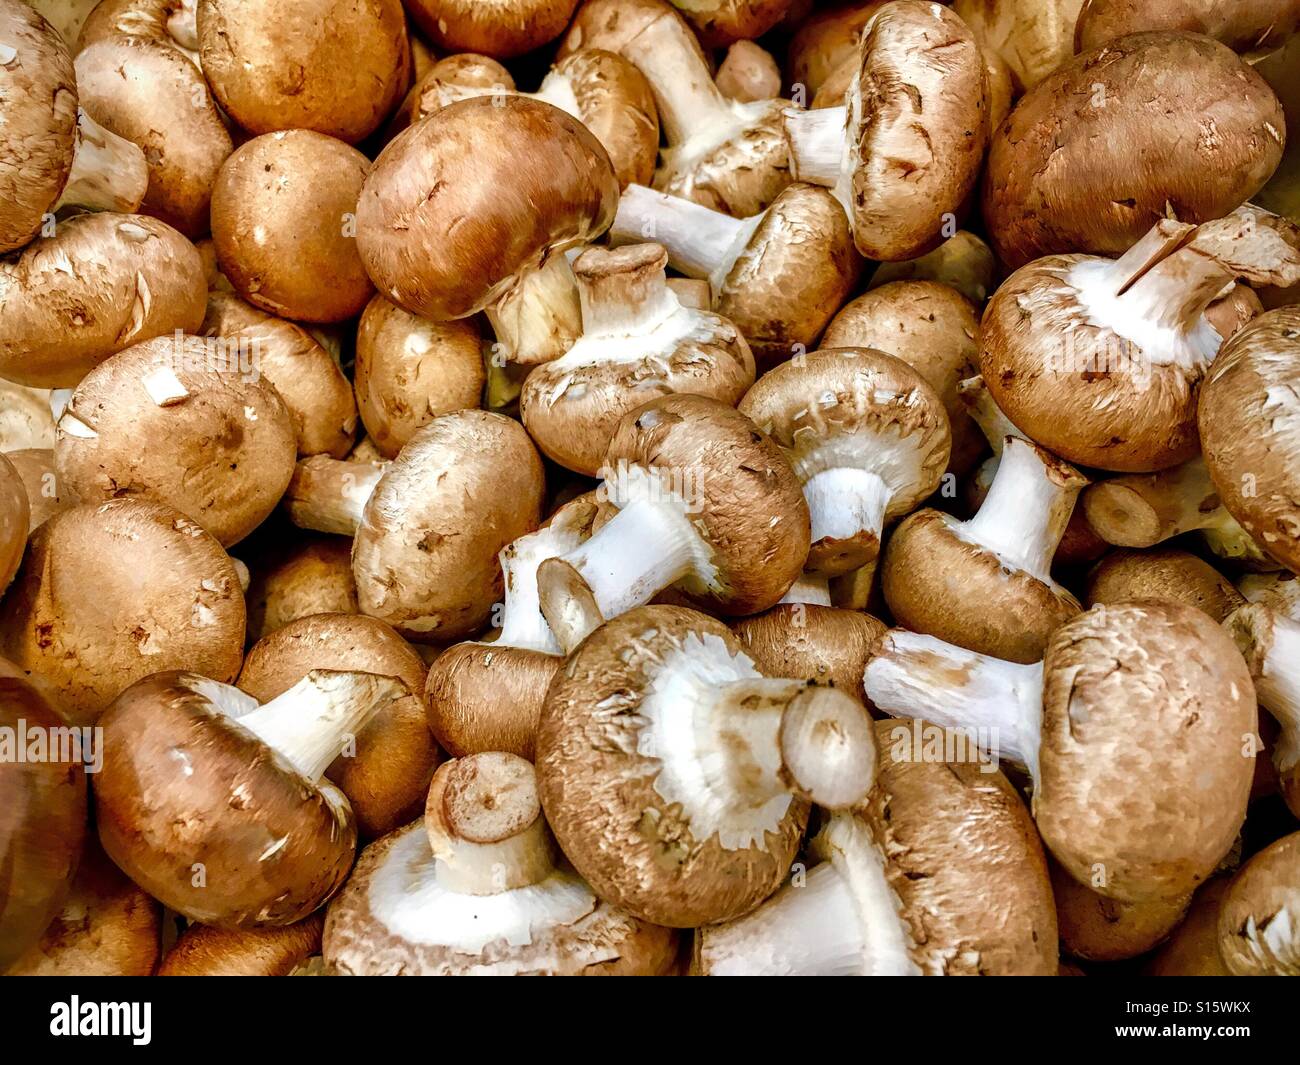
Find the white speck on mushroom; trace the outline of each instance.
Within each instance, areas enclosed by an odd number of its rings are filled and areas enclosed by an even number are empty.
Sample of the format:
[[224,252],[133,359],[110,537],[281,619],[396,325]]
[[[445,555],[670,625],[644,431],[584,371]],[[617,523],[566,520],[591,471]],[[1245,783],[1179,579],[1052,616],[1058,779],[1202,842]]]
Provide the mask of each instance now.
[[258,861],[261,862],[267,860],[284,848],[288,841],[288,837],[284,836],[267,847],[259,856]]

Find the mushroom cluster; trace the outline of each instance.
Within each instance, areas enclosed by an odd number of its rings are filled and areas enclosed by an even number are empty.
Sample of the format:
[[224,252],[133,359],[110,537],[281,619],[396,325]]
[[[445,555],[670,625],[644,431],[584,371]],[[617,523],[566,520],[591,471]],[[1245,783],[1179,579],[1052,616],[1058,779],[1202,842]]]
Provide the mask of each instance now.
[[0,973],[19,975],[1300,975],[1300,0],[34,0],[0,0]]

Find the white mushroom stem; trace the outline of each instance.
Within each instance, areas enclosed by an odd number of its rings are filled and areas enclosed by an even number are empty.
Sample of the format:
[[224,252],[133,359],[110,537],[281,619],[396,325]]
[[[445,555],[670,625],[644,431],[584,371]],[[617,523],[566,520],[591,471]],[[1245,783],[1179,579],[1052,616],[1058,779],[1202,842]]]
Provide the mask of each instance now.
[[987,549],[1009,566],[1026,572],[1044,583],[1051,584],[1050,565],[1071,516],[1078,493],[1087,482],[1081,474],[1025,440],[1009,436],[1005,441],[997,472],[987,497],[973,518],[956,526],[955,531],[964,539]]
[[1038,754],[1041,741],[1043,664],[1014,664],[957,647],[932,637],[891,629],[864,673],[864,686],[869,702],[892,717],[917,717],[944,728],[967,730],[984,755],[996,760],[1002,754],[1028,768],[1036,786],[1038,779]]
[[783,604],[799,604],[828,606],[832,604],[828,578],[805,573],[799,577],[779,602]]
[[1286,773],[1300,762],[1300,623],[1264,606],[1252,605],[1239,609],[1226,622],[1251,664],[1259,703],[1278,721],[1281,731],[1273,752],[1273,761],[1279,772]]
[[302,528],[348,536],[354,535],[360,524],[366,504],[388,465],[335,459],[325,456],[312,456],[298,462],[293,477],[284,497],[284,504],[292,522]]
[[[664,270],[641,266],[625,270],[598,275],[584,275],[579,281],[579,286],[584,338],[600,337],[614,339],[625,337],[644,337],[682,308],[674,292],[669,289]],[[611,360],[618,356],[616,347],[607,354]]]
[[811,516],[811,543],[817,543],[825,539],[847,540],[866,532],[874,534],[878,540],[883,530],[892,491],[884,479],[872,471],[854,467],[837,467],[817,472],[804,482],[803,489]]
[[504,598],[500,630],[495,645],[527,649],[549,654],[561,654],[561,648],[541,612],[537,578],[538,568],[545,559],[556,557],[579,546],[582,538],[578,531],[561,523],[553,524],[516,540],[501,551],[499,557],[504,577]]
[[1024,437],[997,405],[982,376],[977,375],[960,382],[958,386],[959,397],[971,417],[977,424],[986,438],[995,456],[1001,455],[1005,439],[1009,436]]
[[848,107],[841,105],[836,107],[807,110],[792,108],[784,112],[784,125],[790,148],[791,175],[795,180],[830,188],[839,182],[845,160],[847,132]]
[[561,251],[551,251],[538,268],[527,272],[485,312],[493,328],[506,361],[527,365],[534,365],[554,360],[564,354],[581,334],[582,326],[577,285],[567,258]]
[[137,145],[104,129],[79,108],[77,126],[77,142],[71,171],[56,209],[69,207],[130,213],[136,211],[143,200],[148,186],[148,171],[145,156]]

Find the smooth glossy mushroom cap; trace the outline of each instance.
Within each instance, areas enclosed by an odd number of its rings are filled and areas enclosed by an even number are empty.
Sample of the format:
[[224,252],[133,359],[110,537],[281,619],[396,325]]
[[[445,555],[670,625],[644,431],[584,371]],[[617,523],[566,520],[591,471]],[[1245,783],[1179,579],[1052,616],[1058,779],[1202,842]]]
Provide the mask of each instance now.
[[[232,361],[218,343],[195,337],[160,337],[129,348],[99,365],[80,382],[59,422],[55,458],[61,484],[84,504],[131,495],[167,504],[194,520],[226,546],[240,541],[273,511],[291,480],[296,452],[295,435],[289,413],[274,387]],[[140,447],[141,439],[167,442],[167,448]]]
[[312,322],[339,322],[360,313],[373,291],[357,248],[358,202],[370,164],[364,155],[342,141],[319,133],[299,129],[265,134],[244,143],[223,163],[212,192],[211,219],[214,244],[221,269],[244,300],[277,316]]
[[0,455],[0,593],[9,586],[22,560],[30,525],[31,510],[27,488],[19,471],[7,457]]
[[1219,951],[1231,974],[1240,976],[1259,975],[1300,976],[1300,831],[1283,837],[1254,856],[1234,877],[1221,906],[1218,927]]
[[[1035,819],[1044,840],[1067,873],[1111,897],[1131,902],[1190,893],[1212,873],[1242,825],[1253,772],[1253,758],[1243,754],[1243,737],[1255,735],[1257,710],[1249,670],[1227,634],[1199,609],[1170,601],[1142,600],[1094,608],[1058,629],[1049,642],[1045,657],[1039,785],[1034,797]],[[1100,804],[1095,797],[1105,794],[1113,799]]]
[[399,0],[364,0],[341,7],[332,0],[299,0],[287,6],[270,7],[261,0],[197,0],[198,47],[203,71],[223,109],[253,135],[288,129],[314,130],[353,143],[379,127],[407,89],[410,75],[410,56],[404,13]]
[[1300,392],[1294,387],[1300,368],[1300,306],[1279,308],[1261,316],[1221,348],[1202,387],[1198,419],[1206,466],[1225,507],[1264,551],[1294,572],[1300,572]]
[[[357,241],[368,272],[382,295],[410,311],[437,320],[460,318],[488,307],[515,287],[522,276],[537,269],[548,254],[593,241],[610,226],[617,205],[619,185],[604,147],[580,122],[551,105],[515,96],[492,96],[461,101],[416,124],[395,138],[374,162],[357,206]],[[529,167],[519,167],[521,157],[531,160]]]
[[183,932],[162,960],[157,976],[288,976],[311,956],[319,954],[324,920],[324,912],[317,912],[299,922],[282,927],[251,929],[222,929],[194,923]]
[[202,321],[207,289],[202,262],[194,246],[169,225],[149,217],[105,212],[73,217],[59,223],[52,237],[36,239],[15,259],[0,264],[0,288],[8,295],[0,304],[0,375],[23,384],[53,388],[74,387],[89,370],[109,356],[133,344],[177,331],[194,332]]
[[1144,974],[1154,976],[1232,976],[1223,961],[1218,947],[1218,915],[1230,882],[1227,877],[1219,877],[1207,883],[1195,893],[1185,917],[1144,967]]
[[264,559],[254,561],[251,567],[251,582],[246,594],[248,614],[248,635],[251,640],[258,641],[296,619],[322,613],[357,613],[359,609],[351,564],[351,540],[340,536],[299,537]]
[[29,505],[29,515],[28,530],[29,534],[56,513],[75,504],[68,493],[60,491],[55,467],[53,450],[39,449],[24,449],[10,452],[5,456],[17,472],[23,484]]
[[354,748],[337,757],[327,773],[349,799],[356,817],[358,832],[363,839],[376,838],[411,820],[420,810],[440,753],[425,721],[423,698],[426,665],[414,649],[384,622],[359,614],[333,614],[313,615],[289,622],[250,648],[236,685],[263,704],[281,695],[313,670],[358,671],[397,677],[411,693],[381,709],[356,737]]
[[1075,29],[1075,49],[1085,51],[1132,33],[1160,30],[1204,34],[1222,42],[1239,53],[1259,55],[1278,47],[1300,28],[1300,5],[1293,0],[1251,0],[1230,4],[1217,3],[1212,0],[1160,0],[1156,2],[1141,0],[1086,0],[1079,14]]
[[1074,880],[1056,862],[1050,862],[1052,886],[1061,941],[1066,954],[1087,961],[1107,962],[1132,958],[1149,951],[1168,936],[1182,919],[1190,901],[1188,897],[1161,898],[1130,903],[1100,895]]
[[512,58],[545,45],[562,34],[579,0],[412,0],[409,7],[410,17],[438,49],[450,52],[475,52],[501,59]]
[[1074,30],[1082,0],[954,0],[953,9],[968,25],[984,47],[998,53],[1013,71],[1019,87],[1030,89],[1072,56]]
[[1139,33],[1074,58],[1027,93],[991,140],[983,196],[984,217],[991,241],[1003,262],[1013,269],[1048,253],[1121,253],[1135,243],[1173,204],[1180,220],[1196,224],[1225,215],[1257,193],[1278,166],[1286,135],[1281,105],[1265,81],[1227,47],[1205,37],[1170,33]]
[[1245,283],[1236,283],[1228,294],[1214,302],[1205,310],[1205,317],[1226,342],[1264,311],[1264,306],[1259,296]]
[[1087,575],[1086,605],[1107,604],[1136,599],[1168,599],[1198,608],[1219,623],[1246,600],[1221,573],[1197,556],[1175,548],[1155,548],[1141,551],[1124,549],[1111,551]]
[[130,498],[74,507],[53,516],[31,535],[26,564],[0,607],[0,653],[50,686],[74,724],[90,725],[123,688],[159,670],[190,667],[221,681],[232,681],[240,667],[244,643],[245,609],[237,570],[216,539],[171,507]]
[[882,622],[863,612],[802,603],[782,603],[761,614],[734,622],[732,628],[747,653],[765,675],[807,681],[841,690],[866,703],[863,674],[875,644],[887,629]]
[[[82,765],[57,757],[43,761],[8,759],[0,762],[0,867],[5,870],[4,904],[0,908],[0,972],[4,971],[38,941],[62,905],[80,857],[86,824],[86,783]],[[64,726],[65,721],[11,663],[0,659],[0,726],[15,732],[24,721],[33,735],[49,733],[48,743],[55,739],[51,730]]]

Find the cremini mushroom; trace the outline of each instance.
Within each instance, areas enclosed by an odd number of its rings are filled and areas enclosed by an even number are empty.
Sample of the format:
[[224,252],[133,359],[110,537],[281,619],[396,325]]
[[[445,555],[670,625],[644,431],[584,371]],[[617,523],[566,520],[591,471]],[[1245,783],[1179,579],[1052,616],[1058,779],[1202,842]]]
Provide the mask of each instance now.
[[950,456],[950,432],[941,399],[918,372],[895,357],[865,348],[827,348],[779,365],[760,379],[741,402],[739,410],[772,437],[785,452],[799,480],[811,514],[811,547],[807,568],[816,575],[837,576],[876,559],[885,524],[908,513],[937,488]]
[[97,4],[97,0],[29,0],[30,5],[44,17],[60,35],[71,49],[75,48],[83,24]]
[[1250,0],[1244,3],[1222,4],[1209,0],[1161,0],[1151,3],[1142,3],[1135,0],[1085,0],[1078,15],[1074,36],[1076,51],[1085,51],[1134,33],[1159,30],[1204,34],[1222,42],[1237,52],[1250,55],[1262,55],[1280,46],[1300,28],[1300,5],[1293,0]]
[[684,16],[695,30],[705,48],[716,48],[761,37],[780,23],[792,5],[792,0],[672,0],[673,4]]
[[355,742],[327,769],[327,777],[337,784],[352,805],[361,839],[376,838],[410,821],[420,811],[439,753],[426,724],[423,705],[425,666],[418,653],[387,624],[364,614],[316,614],[291,621],[255,644],[248,652],[236,685],[262,703],[273,701],[314,670],[357,671],[396,677],[410,693],[385,705],[355,737]]
[[860,47],[860,67],[844,106],[806,111],[786,111],[785,126],[790,145],[791,173],[794,179],[830,187],[851,220],[856,247],[865,257],[887,261],[911,259],[934,249],[955,232],[956,218],[974,189],[988,140],[987,81],[982,50],[965,24],[946,7],[920,0],[895,0],[881,8],[866,26]]
[[251,566],[251,582],[247,593],[248,633],[250,640],[257,641],[299,618],[321,613],[357,613],[359,609],[351,564],[351,542],[340,536],[300,536],[281,544]]
[[39,449],[25,449],[6,453],[6,457],[18,473],[26,492],[29,508],[28,532],[33,531],[57,512],[75,504],[69,494],[60,490],[53,450]]
[[864,702],[863,673],[874,646],[885,631],[884,623],[859,610],[841,609],[817,603],[785,602],[757,615],[733,622],[731,627],[758,669],[767,676],[806,680],[825,686],[832,686]]
[[735,325],[716,313],[686,309],[666,285],[667,254],[659,244],[642,244],[613,249],[589,248],[573,264],[581,298],[583,334],[561,358],[534,368],[523,384],[520,400],[521,420],[540,449],[552,460],[587,477],[598,475],[614,431],[625,414],[658,397],[671,394],[698,394],[734,406],[754,382],[754,361],[748,345]]
[[1088,573],[1085,599],[1088,607],[1099,603],[1114,603],[1135,599],[1169,599],[1197,607],[1216,621],[1222,621],[1245,602],[1244,598],[1223,575],[1207,562],[1188,552],[1172,548],[1154,548],[1146,550],[1119,549],[1110,552]]
[[1128,902],[1187,895],[1211,874],[1231,846],[1243,822],[1252,778],[1256,718],[1255,695],[1246,664],[1222,628],[1196,608],[1166,600],[1141,600],[1092,608],[1055,630],[1041,664],[1013,664],[957,648],[931,637],[895,630],[885,636],[865,672],[865,688],[872,705],[894,716],[919,716],[942,727],[963,730],[976,743],[1028,768],[1033,785],[1033,813],[1042,838],[1066,872],[1098,893]]
[[491,57],[474,53],[461,53],[447,56],[432,64],[424,74],[419,75],[389,123],[386,131],[389,140],[413,123],[421,104],[421,98],[427,86],[437,83],[467,88],[479,88],[497,93],[511,93],[517,89],[515,80],[505,67]]
[[569,658],[548,691],[537,739],[538,789],[546,816],[565,854],[601,897],[646,920],[671,927],[692,927],[742,916],[778,888],[793,861],[808,817],[808,800],[834,810],[862,803],[876,778],[877,750],[871,722],[863,706],[848,694],[802,681],[762,677],[734,635],[721,622],[687,609],[647,605],[600,626]]
[[51,390],[43,388],[35,388],[0,379],[0,452],[11,452],[20,450],[53,448],[54,440],[54,423],[51,404]]
[[1073,56],[1075,26],[1083,0],[954,0],[953,9],[967,24],[983,46],[1001,56],[1010,68],[1019,86],[1027,91]]
[[53,235],[35,240],[17,256],[0,264],[0,376],[22,384],[50,388],[73,388],[89,370],[112,354],[136,343],[178,331],[193,333],[202,321],[206,297],[206,282],[199,253],[182,235],[163,222],[143,216],[104,213],[74,217],[58,223]]
[[192,923],[180,936],[162,960],[156,976],[287,976],[311,957],[319,954],[325,915],[319,911],[296,923],[279,927],[255,928],[219,928]]
[[1051,882],[1061,943],[1066,954],[1085,961],[1110,962],[1132,958],[1150,951],[1169,935],[1186,913],[1190,900],[1188,896],[1127,902],[1098,894],[1066,873],[1056,862],[1051,862]]
[[0,455],[0,595],[8,587],[21,563],[30,528],[31,508],[27,488],[19,471],[7,456]]
[[817,863],[752,913],[733,921],[697,931],[696,968],[706,975],[1055,975],[1058,961],[1056,921],[1045,858],[1027,809],[1006,778],[987,762],[944,757],[942,737],[935,756],[917,748],[913,736],[933,727],[921,722],[877,722],[874,733],[881,752],[878,783],[858,810],[833,814],[813,840],[810,850]]
[[376,713],[410,692],[394,677],[315,670],[278,698],[264,705],[238,689],[190,672],[158,672],[124,689],[101,718],[104,761],[95,781],[96,822],[105,851],[130,878],[167,906],[193,921],[229,929],[291,925],[317,909],[342,883],[354,859],[357,831],[352,809],[340,789],[322,779],[328,766]]
[[90,725],[121,690],[138,679],[161,670],[189,667],[226,681],[233,680],[240,667],[244,642],[245,610],[236,567],[213,536],[172,508],[150,501],[127,498],[69,508],[53,516],[31,535],[25,565],[0,607],[0,653],[48,686],[73,724]]
[[344,975],[660,975],[672,970],[677,949],[677,933],[641,920],[597,896],[563,859],[542,814],[534,766],[514,754],[486,752],[446,762],[433,777],[424,818],[365,848],[345,888],[327,909],[323,954],[329,971]]
[[671,267],[690,277],[708,280],[713,294],[713,309],[734,323],[748,341],[760,370],[812,348],[830,319],[854,290],[865,266],[853,244],[846,217],[829,192],[803,184],[787,187],[764,213],[740,220],[683,199],[633,185],[624,190],[610,234],[614,243],[657,242],[667,250]]
[[[883,4],[883,0],[863,2],[825,8],[820,7],[801,23],[789,44],[786,67],[788,80],[796,94],[796,101],[805,105],[813,98],[836,69],[855,57],[863,27]],[[797,94],[801,86],[805,97],[800,101]]]
[[718,89],[728,98],[743,103],[777,98],[781,93],[782,82],[780,70],[772,54],[751,40],[738,40],[730,46],[718,69],[715,81]]
[[954,288],[978,307],[982,307],[997,286],[998,264],[993,252],[980,237],[966,230],[960,230],[933,250],[917,258],[878,265],[866,286],[868,290],[897,281],[911,280],[939,282]]
[[1300,832],[1294,832],[1277,840],[1255,855],[1234,877],[1221,904],[1218,925],[1219,952],[1229,971],[1238,976],[1261,975],[1290,976],[1300,975],[1300,870]]
[[544,46],[563,32],[577,4],[577,0],[411,0],[408,9],[411,18],[436,47],[448,52],[474,52],[505,60]]
[[1264,311],[1263,302],[1253,289],[1243,283],[1238,283],[1225,295],[1218,298],[1206,308],[1205,317],[1225,341],[1233,336]]
[[1217,877],[1201,887],[1195,894],[1184,918],[1143,968],[1144,975],[1154,976],[1231,976],[1219,953],[1218,936],[1218,918],[1222,902],[1230,882],[1229,877]]
[[1028,441],[1007,437],[991,490],[974,518],[962,522],[939,510],[925,508],[904,519],[888,540],[881,566],[883,592],[891,612],[900,625],[996,658],[1025,664],[1040,661],[1052,632],[1082,610],[1077,599],[1051,577],[1051,565],[1085,479],[1078,471]]

